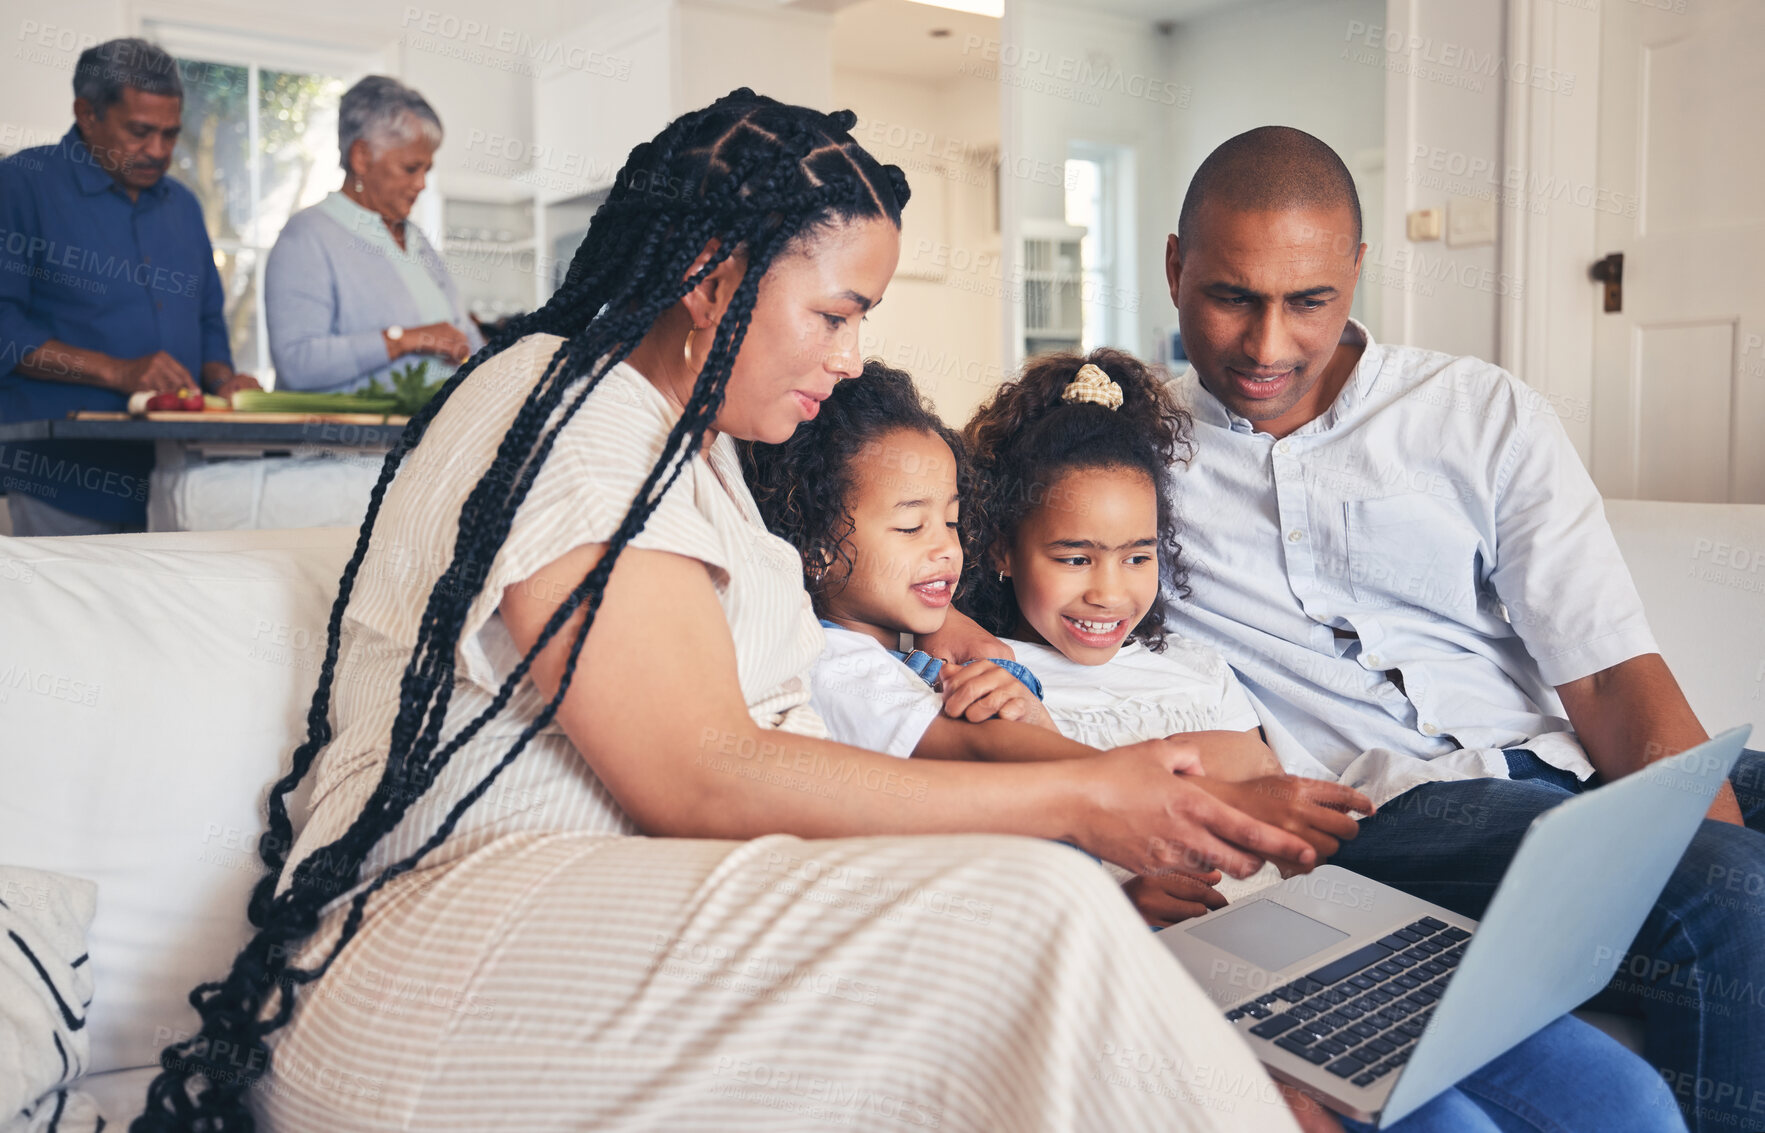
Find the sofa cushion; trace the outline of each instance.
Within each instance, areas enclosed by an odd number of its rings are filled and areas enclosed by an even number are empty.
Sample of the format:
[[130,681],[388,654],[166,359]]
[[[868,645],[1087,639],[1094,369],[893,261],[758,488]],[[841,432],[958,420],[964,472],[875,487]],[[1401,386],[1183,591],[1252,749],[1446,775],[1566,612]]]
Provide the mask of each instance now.
[[1750,748],[1765,745],[1765,505],[1706,504],[1613,499],[1605,501],[1606,515],[1641,596],[1658,646],[1703,725],[1713,734],[1745,722],[1754,725]]
[[90,1011],[92,1072],[152,1064],[167,1041],[192,1032],[197,1018],[186,997],[195,983],[221,975],[246,937],[245,901],[261,870],[255,851],[265,793],[299,740],[323,653],[325,619],[356,533],[342,529],[0,540],[0,862],[72,874],[98,883],[98,902],[89,937],[96,997]]

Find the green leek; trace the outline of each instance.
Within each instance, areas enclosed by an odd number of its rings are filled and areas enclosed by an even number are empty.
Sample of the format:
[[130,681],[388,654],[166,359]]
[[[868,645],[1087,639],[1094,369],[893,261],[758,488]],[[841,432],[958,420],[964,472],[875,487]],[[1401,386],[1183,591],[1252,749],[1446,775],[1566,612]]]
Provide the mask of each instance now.
[[232,394],[231,403],[234,411],[247,412],[321,414],[359,413],[385,415],[393,413],[399,408],[398,401],[391,397],[378,397],[347,393],[326,393],[270,390],[242,390]]

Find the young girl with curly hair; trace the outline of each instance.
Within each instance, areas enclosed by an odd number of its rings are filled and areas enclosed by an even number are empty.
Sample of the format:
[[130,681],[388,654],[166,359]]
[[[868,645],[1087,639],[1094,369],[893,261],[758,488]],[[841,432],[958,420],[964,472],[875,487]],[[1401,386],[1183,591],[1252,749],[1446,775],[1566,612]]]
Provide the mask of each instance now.
[[[1143,363],[1121,350],[1100,349],[1085,357],[1068,353],[1038,356],[975,413],[963,436],[976,468],[976,505],[969,514],[976,551],[962,593],[962,606],[982,627],[1004,639],[1033,670],[1051,673],[1048,708],[1062,732],[1097,747],[1113,747],[1155,734],[1211,732],[1257,733],[1258,719],[1224,659],[1209,648],[1166,635],[1166,600],[1183,594],[1184,563],[1165,469],[1189,456],[1188,419],[1160,380]],[[1204,767],[1215,777],[1240,779],[1280,769],[1272,753],[1259,741],[1210,743],[1203,751]]]
[[[1164,578],[1180,596],[1184,570],[1165,468],[1188,455],[1188,419],[1153,372],[1126,352],[1101,348],[1086,356],[1063,353],[1038,356],[978,410],[963,434],[975,468],[975,503],[969,518],[975,548],[960,603],[981,627],[1001,638],[1043,680],[1046,708],[1063,735],[1101,750],[1179,734],[1194,744],[1207,777],[1232,783],[1282,773],[1279,763],[1261,739],[1254,709],[1224,659],[1208,647],[1166,635]],[[1128,891],[1151,924],[1167,924],[1225,904],[1208,874],[1128,882]]]

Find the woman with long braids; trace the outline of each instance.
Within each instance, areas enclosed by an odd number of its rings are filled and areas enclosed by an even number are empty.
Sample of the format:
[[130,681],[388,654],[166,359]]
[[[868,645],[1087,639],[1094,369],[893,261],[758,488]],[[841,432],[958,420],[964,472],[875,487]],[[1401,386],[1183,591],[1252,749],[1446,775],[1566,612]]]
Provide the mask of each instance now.
[[[1268,858],[1308,864],[1331,852],[1362,797],[1341,788],[1264,798],[1252,814],[1226,807],[1171,771],[1191,758],[1174,743],[1065,765],[908,764],[823,740],[804,678],[823,645],[794,550],[766,532],[743,483],[733,440],[783,441],[841,379],[858,374],[857,326],[894,273],[906,179],[855,145],[850,112],[825,115],[738,90],[634,148],[554,299],[481,351],[412,422],[383,470],[337,598],[307,736],[272,793],[250,917],[256,931],[222,979],[194,990],[200,1033],[167,1049],[136,1131],[606,1129],[1293,1129],[1284,1098],[1095,864],[1052,838],[1139,870],[1217,865],[1242,876]],[[313,771],[311,814],[295,842],[285,799]]]

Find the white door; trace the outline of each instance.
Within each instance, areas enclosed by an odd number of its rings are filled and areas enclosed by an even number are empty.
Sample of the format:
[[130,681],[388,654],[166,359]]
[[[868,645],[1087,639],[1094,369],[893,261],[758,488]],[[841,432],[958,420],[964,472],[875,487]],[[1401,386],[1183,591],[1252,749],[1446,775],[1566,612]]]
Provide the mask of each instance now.
[[1605,496],[1685,501],[1765,503],[1765,64],[1765,5],[1756,0],[1632,0],[1601,5],[1597,254],[1622,253],[1622,308],[1614,314],[1595,304],[1591,469]]

